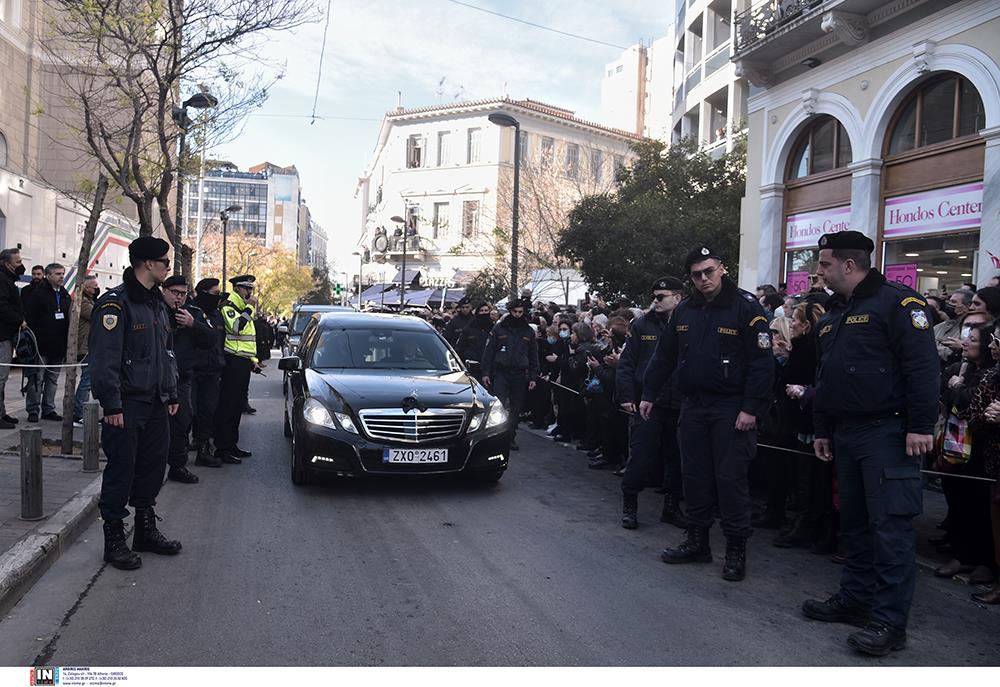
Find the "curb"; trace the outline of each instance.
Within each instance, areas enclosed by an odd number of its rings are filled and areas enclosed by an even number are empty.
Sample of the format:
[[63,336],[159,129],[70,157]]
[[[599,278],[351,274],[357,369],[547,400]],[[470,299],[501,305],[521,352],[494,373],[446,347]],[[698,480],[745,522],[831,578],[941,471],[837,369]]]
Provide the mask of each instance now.
[[98,474],[92,482],[72,498],[61,508],[31,533],[25,536],[6,552],[0,555],[0,615],[6,614],[24,595],[41,576],[92,522],[97,511],[98,499],[101,491],[102,475]]

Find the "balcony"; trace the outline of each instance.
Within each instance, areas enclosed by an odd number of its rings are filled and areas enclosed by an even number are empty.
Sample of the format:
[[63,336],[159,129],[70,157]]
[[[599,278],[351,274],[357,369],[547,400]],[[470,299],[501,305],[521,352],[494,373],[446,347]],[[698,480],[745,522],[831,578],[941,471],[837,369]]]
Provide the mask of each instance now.
[[[380,262],[402,258],[404,251],[404,244],[402,236],[393,236],[377,233],[371,243],[372,255],[373,259]],[[423,258],[427,248],[423,243],[419,235],[411,235],[406,238],[405,251],[407,257]]]
[[818,12],[823,4],[822,0],[767,0],[751,7],[747,10],[736,15],[736,51],[738,55],[765,41],[783,27],[787,26],[811,13]]
[[711,54],[705,60],[704,74],[706,79],[717,71],[730,63],[731,53],[731,42],[729,41],[720,46]]

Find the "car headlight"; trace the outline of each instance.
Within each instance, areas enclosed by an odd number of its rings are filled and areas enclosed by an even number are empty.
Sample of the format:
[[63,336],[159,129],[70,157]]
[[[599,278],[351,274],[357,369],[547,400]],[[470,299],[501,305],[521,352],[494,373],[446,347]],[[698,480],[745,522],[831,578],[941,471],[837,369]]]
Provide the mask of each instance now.
[[303,416],[305,420],[311,424],[326,427],[333,429],[341,428],[348,432],[358,434],[357,430],[350,416],[344,413],[335,412],[331,414],[323,404],[314,398],[309,398],[305,403],[303,407]]
[[359,433],[351,418],[348,414],[335,412],[334,415],[341,428],[350,433],[357,434]]
[[507,414],[501,402],[495,401],[486,412],[474,415],[470,422],[468,431],[473,432],[483,427],[485,422],[485,428],[489,428],[501,425],[505,423],[507,419]]

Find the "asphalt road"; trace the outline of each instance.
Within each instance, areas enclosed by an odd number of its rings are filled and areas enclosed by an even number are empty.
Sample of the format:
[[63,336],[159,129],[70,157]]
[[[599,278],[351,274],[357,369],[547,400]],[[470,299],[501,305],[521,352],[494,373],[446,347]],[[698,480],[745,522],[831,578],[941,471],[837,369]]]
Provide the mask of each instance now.
[[606,472],[587,471],[585,456],[524,432],[505,479],[488,488],[455,480],[335,481],[307,488],[294,488],[289,478],[288,442],[281,434],[281,397],[276,370],[266,379],[254,378],[251,393],[257,416],[244,416],[242,445],[255,453],[240,466],[197,470],[203,481],[194,486],[166,483],[160,497],[161,530],[183,541],[184,551],[171,559],[143,553],[143,568],[127,573],[102,565],[100,523],[93,525],[0,624],[0,665],[361,665],[566,665],[997,665],[1000,661],[1000,609],[972,605],[967,586],[920,573],[907,650],[878,661],[853,654],[844,641],[851,628],[805,621],[798,611],[802,599],[835,591],[840,568],[807,552],[774,549],[763,535],[752,540],[747,581],[733,584],[720,578],[724,542],[717,528],[712,531],[716,563],[668,567],[658,560],[663,545],[681,541],[681,531],[657,521],[658,497],[647,491],[641,499],[639,531],[620,529],[618,480]]

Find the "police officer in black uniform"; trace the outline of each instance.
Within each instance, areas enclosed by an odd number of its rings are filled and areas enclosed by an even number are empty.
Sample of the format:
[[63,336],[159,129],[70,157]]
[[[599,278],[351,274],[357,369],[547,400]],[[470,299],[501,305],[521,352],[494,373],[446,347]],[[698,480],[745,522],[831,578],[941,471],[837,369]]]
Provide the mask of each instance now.
[[682,527],[687,525],[679,504],[682,493],[680,456],[677,440],[677,423],[679,407],[675,384],[667,382],[647,421],[638,414],[638,403],[641,399],[643,375],[664,330],[668,325],[673,312],[682,299],[684,287],[680,280],[672,277],[663,277],[652,285],[653,305],[643,316],[633,321],[618,362],[616,382],[618,401],[622,409],[631,414],[629,434],[630,455],[622,481],[623,506],[622,527],[629,529],[637,528],[638,495],[644,487],[652,466],[662,455],[665,496],[661,520]]
[[507,411],[512,450],[519,450],[516,440],[516,429],[527,391],[534,389],[538,372],[537,337],[524,316],[528,305],[518,300],[512,300],[508,306],[508,314],[495,325],[487,341],[482,358],[482,381],[500,399]]
[[678,428],[688,520],[687,539],[677,547],[665,549],[660,558],[667,563],[712,562],[709,534],[717,504],[727,542],[723,578],[732,581],[743,580],[746,568],[746,542],[751,533],[751,504],[748,487],[747,471],[755,452],[757,419],[766,408],[773,384],[774,368],[768,323],[754,294],[744,291],[728,278],[720,256],[704,245],[690,251],[684,266],[694,286],[693,295],[679,303],[644,375],[640,413],[648,421],[665,386],[676,369],[678,392],[683,396]]
[[469,298],[464,297],[457,303],[457,311],[447,324],[443,335],[448,342],[455,346],[463,329],[472,322],[474,316]]
[[[135,551],[146,551],[166,555],[176,554],[182,549],[179,542],[166,539],[157,527],[157,517],[153,508],[164,478],[169,441],[169,416],[177,411],[176,383],[177,373],[173,355],[169,315],[158,286],[165,281],[169,272],[171,246],[164,240],[148,236],[138,238],[129,245],[130,267],[124,271],[122,284],[106,292],[94,306],[89,344],[89,364],[91,369],[92,393],[103,409],[102,447],[107,458],[99,504],[104,524],[104,560],[119,569],[136,569],[142,564]],[[127,504],[135,508],[135,525],[132,549],[126,543],[123,520],[128,515]]]
[[191,391],[193,374],[197,362],[206,355],[216,341],[215,332],[202,310],[192,303],[186,303],[188,291],[187,281],[183,276],[173,275],[165,281],[162,288],[173,328],[173,349],[178,372],[177,389],[178,411],[170,417],[170,447],[168,455],[168,479],[182,483],[197,483],[200,479],[186,467],[188,459],[188,435],[192,424],[193,410]]
[[864,628],[848,636],[848,644],[860,652],[880,656],[905,647],[908,614],[916,582],[915,537],[911,519],[922,511],[921,456],[931,450],[938,411],[940,370],[932,328],[934,321],[926,301],[909,287],[889,282],[871,266],[872,240],[855,230],[821,236],[818,273],[834,292],[817,327],[819,359],[815,400],[815,453],[823,461],[835,460],[840,503],[841,539],[848,553],[838,592],[825,601],[807,600],[801,608],[807,617],[828,622],[844,622]]
[[220,391],[221,374],[225,366],[224,352],[225,326],[219,306],[222,299],[220,281],[214,278],[208,278],[200,280],[195,288],[195,296],[192,301],[204,314],[213,331],[213,345],[202,352],[196,363],[192,380],[192,397],[193,411],[192,432],[196,454],[195,465],[217,468],[222,466],[222,460],[214,455],[210,442]]

